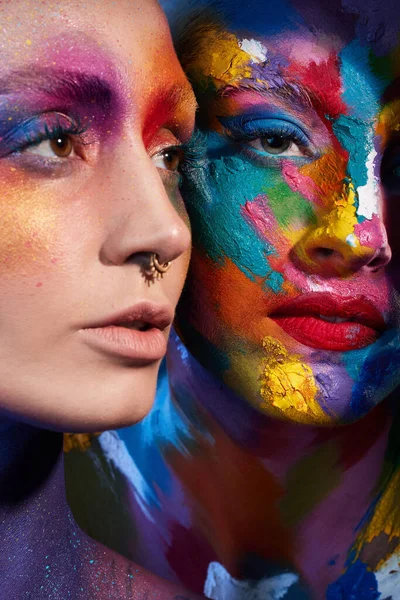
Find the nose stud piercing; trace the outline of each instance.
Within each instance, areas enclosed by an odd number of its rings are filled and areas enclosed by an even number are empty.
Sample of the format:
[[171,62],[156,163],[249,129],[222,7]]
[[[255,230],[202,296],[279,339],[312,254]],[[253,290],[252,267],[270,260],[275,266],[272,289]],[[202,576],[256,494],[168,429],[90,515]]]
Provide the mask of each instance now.
[[167,272],[171,265],[171,261],[166,262],[160,264],[158,255],[155,253],[151,253],[148,268],[146,269],[146,273],[149,278],[156,279],[162,278],[165,272]]

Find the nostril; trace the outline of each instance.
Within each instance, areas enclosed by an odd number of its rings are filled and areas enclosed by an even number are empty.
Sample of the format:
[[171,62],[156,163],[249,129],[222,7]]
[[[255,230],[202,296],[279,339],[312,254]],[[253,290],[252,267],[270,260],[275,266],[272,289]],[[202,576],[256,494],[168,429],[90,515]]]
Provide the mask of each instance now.
[[328,257],[332,256],[334,254],[334,250],[329,248],[320,248],[319,247],[318,252],[321,256]]
[[318,247],[313,250],[312,253],[314,260],[322,259],[326,259],[331,257],[334,255],[335,251],[336,250],[324,247]]
[[382,265],[382,261],[380,256],[377,256],[369,262],[368,265],[371,268],[378,268]]

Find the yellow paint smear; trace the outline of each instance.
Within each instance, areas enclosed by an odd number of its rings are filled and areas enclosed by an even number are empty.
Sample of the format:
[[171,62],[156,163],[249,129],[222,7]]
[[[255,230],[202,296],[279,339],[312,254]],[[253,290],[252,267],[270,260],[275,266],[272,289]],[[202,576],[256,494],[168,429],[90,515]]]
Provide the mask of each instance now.
[[[345,260],[342,266],[343,272],[339,272],[342,276],[346,276],[346,271],[354,258],[358,258],[363,259],[371,253],[371,248],[361,245],[359,239],[355,233],[355,228],[358,223],[357,212],[357,193],[351,179],[347,179],[342,185],[340,191],[335,191],[330,199],[331,205],[330,209],[321,217],[319,226],[309,233],[307,237],[307,245],[310,247],[331,247],[330,244],[334,244],[333,249],[339,244],[341,254]],[[303,252],[301,258],[307,262],[311,262],[311,257],[306,253],[306,248],[302,249],[300,245],[299,250]]]
[[99,436],[101,433],[79,434],[65,433],[63,437],[63,449],[65,453],[67,453],[74,449],[84,452],[90,448],[92,443],[93,438]]
[[330,419],[324,412],[316,400],[318,389],[311,368],[302,362],[298,355],[290,354],[282,344],[272,337],[268,336],[263,339],[263,347],[267,356],[263,361],[260,393],[265,404],[262,408],[272,405],[284,413],[286,417],[299,422],[311,422],[317,419],[319,423],[329,423]]
[[[356,194],[353,182],[349,181],[348,183],[344,183],[342,191],[334,197],[334,208],[329,214],[329,220],[327,226],[327,231],[328,235],[339,239],[345,242],[349,235],[354,235],[354,229],[358,222],[356,212]],[[354,236],[354,243],[353,250],[357,247],[359,247],[359,240]]]
[[235,35],[221,32],[215,28],[204,30],[196,56],[190,66],[190,71],[194,73],[198,81],[199,74],[206,78],[212,78],[217,89],[227,85],[234,85],[243,79],[250,78],[252,72],[249,64],[251,60],[251,56],[240,48],[238,40]]
[[[362,533],[358,537],[355,546],[357,557],[365,546],[373,542],[373,540],[383,533],[386,534],[389,543],[395,538],[400,540],[400,514],[399,495],[398,491],[400,488],[400,469],[395,474],[391,479],[376,507],[372,518]],[[388,556],[383,556],[377,567],[378,568],[387,560]],[[394,552],[388,552],[389,555]]]
[[379,121],[377,127],[377,135],[381,136],[382,144],[383,147],[387,146],[388,140],[393,133],[393,131],[399,131],[400,127],[400,100],[396,98],[396,100],[385,106],[382,110],[379,117]]

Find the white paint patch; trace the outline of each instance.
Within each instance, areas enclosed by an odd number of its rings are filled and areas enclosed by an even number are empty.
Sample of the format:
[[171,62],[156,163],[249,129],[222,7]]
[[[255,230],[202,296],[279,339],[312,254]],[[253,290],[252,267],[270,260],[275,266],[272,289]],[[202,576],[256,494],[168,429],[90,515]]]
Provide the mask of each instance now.
[[380,593],[380,598],[391,598],[394,600],[399,600],[400,596],[400,563],[399,561],[400,557],[398,553],[395,553],[387,560],[375,574],[378,584],[378,590]]
[[357,239],[355,235],[353,234],[349,234],[346,238],[346,243],[350,246],[354,248],[357,247]]
[[283,573],[279,575],[262,579],[256,582],[252,581],[240,580],[233,578],[221,564],[217,562],[213,562],[209,564],[206,581],[204,589],[204,595],[213,600],[284,600],[290,587],[298,582],[298,576],[293,573]]
[[263,45],[259,41],[252,39],[243,39],[239,41],[240,48],[245,52],[250,55],[254,62],[265,62],[267,59],[267,51]]
[[[125,444],[119,437],[116,431],[108,431],[102,433],[99,437],[99,443],[104,455],[104,457],[107,461],[111,472],[115,470],[119,471],[132,484],[135,498],[141,508],[143,513],[150,522],[155,523],[154,519],[148,510],[149,499],[157,500],[154,493],[143,478],[127,449]],[[113,480],[109,484],[113,490]]]
[[369,153],[366,166],[367,166],[367,184],[363,186],[358,186],[357,191],[359,200],[359,204],[357,212],[357,216],[362,216],[371,221],[373,214],[378,214],[379,208],[379,188],[377,179],[374,174],[374,162],[378,152],[373,148]]

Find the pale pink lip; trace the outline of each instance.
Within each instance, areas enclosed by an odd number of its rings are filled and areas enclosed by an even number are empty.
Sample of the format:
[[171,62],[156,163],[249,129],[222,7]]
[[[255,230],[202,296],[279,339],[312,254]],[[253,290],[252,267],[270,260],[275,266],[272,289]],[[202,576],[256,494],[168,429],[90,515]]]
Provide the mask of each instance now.
[[[126,310],[81,328],[80,332],[84,337],[87,344],[103,353],[143,363],[147,363],[160,360],[165,356],[168,338],[168,327],[172,324],[174,313],[171,307],[167,305],[159,305],[147,302],[142,302]],[[145,330],[130,328],[129,325],[138,322],[144,324]]]

